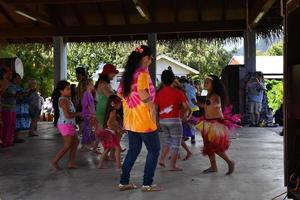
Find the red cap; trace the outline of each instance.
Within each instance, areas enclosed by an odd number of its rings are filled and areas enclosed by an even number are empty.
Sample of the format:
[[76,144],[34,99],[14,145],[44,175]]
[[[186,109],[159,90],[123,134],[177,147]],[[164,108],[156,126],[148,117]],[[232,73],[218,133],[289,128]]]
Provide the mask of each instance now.
[[114,65],[110,64],[105,64],[103,68],[103,70],[101,74],[103,75],[107,75],[111,73],[116,74],[120,73],[119,72]]

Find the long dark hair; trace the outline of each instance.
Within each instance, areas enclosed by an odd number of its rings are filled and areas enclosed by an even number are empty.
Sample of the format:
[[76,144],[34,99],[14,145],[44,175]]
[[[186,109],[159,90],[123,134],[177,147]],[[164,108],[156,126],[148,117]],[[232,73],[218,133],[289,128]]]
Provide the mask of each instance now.
[[212,82],[213,87],[212,92],[212,94],[217,94],[219,97],[220,95],[222,107],[223,108],[229,104],[229,100],[228,97],[227,92],[223,84],[219,78],[220,77],[218,77],[214,75],[208,75],[213,79]]
[[63,80],[57,83],[57,85],[52,94],[52,102],[54,110],[54,125],[56,128],[59,117],[59,98],[61,95],[60,91],[64,90],[66,87],[70,85],[71,84],[67,81]]
[[136,71],[140,67],[140,63],[143,57],[152,55],[152,51],[151,51],[150,47],[143,45],[140,47],[136,48],[136,50],[131,53],[128,58],[127,62],[125,66],[125,70],[123,75],[121,85],[122,83],[123,88],[122,93],[123,97],[126,97],[130,95],[131,91],[132,84],[133,80],[133,76]]
[[97,89],[98,85],[100,82],[101,81],[105,82],[109,84],[110,84],[111,81],[110,80],[108,76],[109,75],[104,75],[100,74],[98,79],[95,84],[95,88]]
[[122,103],[120,97],[119,97],[116,95],[112,95],[110,96],[109,97],[107,103],[105,115],[104,122],[104,128],[107,128],[107,124],[110,114],[114,109],[115,111],[115,106],[114,108],[113,104],[115,105],[119,103],[121,104]]

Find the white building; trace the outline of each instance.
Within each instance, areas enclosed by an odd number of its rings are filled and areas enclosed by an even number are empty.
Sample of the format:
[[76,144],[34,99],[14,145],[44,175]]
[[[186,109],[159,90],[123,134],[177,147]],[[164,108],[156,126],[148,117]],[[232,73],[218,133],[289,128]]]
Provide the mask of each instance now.
[[[283,61],[283,56],[256,56],[256,71],[259,71],[263,73],[265,78],[268,79],[283,79],[283,66],[284,68]],[[229,61],[229,65],[243,65],[244,63],[244,56],[233,56],[230,62]]]
[[[171,67],[175,75],[175,76],[179,76],[179,77],[188,75],[192,74],[196,74],[200,73],[196,70],[176,60],[165,55],[159,55],[158,57],[157,55],[156,68],[156,78],[160,83],[162,72],[169,67]],[[120,68],[122,69],[118,69],[120,72],[115,78],[112,83],[113,88],[116,90],[121,80],[122,75],[124,71],[124,69]],[[103,65],[100,65],[99,69],[94,73],[93,78],[95,81],[98,79],[98,74],[101,73]]]

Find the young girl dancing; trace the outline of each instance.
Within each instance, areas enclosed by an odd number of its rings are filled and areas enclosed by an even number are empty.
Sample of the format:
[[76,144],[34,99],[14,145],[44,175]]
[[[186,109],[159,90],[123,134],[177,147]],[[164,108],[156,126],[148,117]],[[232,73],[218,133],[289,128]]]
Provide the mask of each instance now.
[[[121,126],[121,119],[119,115],[118,116],[118,112],[122,107],[122,103],[120,98],[116,95],[111,95],[108,99],[106,111],[106,114],[104,122],[104,130],[99,128],[97,125],[96,130],[96,135],[99,139],[101,142],[104,149],[104,151],[100,157],[100,162],[99,160],[98,168],[100,169],[104,168],[104,162],[107,157],[109,152],[114,149],[115,154],[116,168],[118,171],[121,167],[121,158],[120,153],[121,155],[120,139],[124,131]],[[94,125],[94,126],[98,123],[93,123]]]
[[92,133],[91,126],[90,122],[92,117],[95,117],[96,115],[95,105],[93,95],[94,87],[93,80],[89,79],[88,78],[87,83],[86,90],[83,95],[82,102],[82,115],[84,120],[83,127],[83,131],[82,140],[81,142],[83,146],[84,147],[90,150],[91,148],[87,145],[94,145],[91,143],[94,143],[95,139],[95,135]]
[[218,77],[213,75],[209,75],[205,80],[204,87],[208,92],[204,108],[205,110],[205,117],[196,127],[201,133],[204,141],[203,154],[208,155],[210,162],[211,166],[207,169],[202,172],[205,173],[213,173],[218,171],[216,160],[216,154],[226,161],[229,169],[226,175],[233,174],[235,165],[233,161],[230,159],[226,153],[229,147],[229,143],[228,134],[229,134],[228,121],[225,120],[223,115],[222,110],[227,104],[227,98],[225,89]]
[[53,159],[51,163],[53,169],[58,170],[60,169],[58,163],[61,158],[70,150],[70,155],[68,165],[68,169],[75,169],[78,167],[75,163],[76,153],[79,142],[76,133],[75,124],[76,126],[75,118],[80,116],[81,114],[76,111],[74,106],[70,99],[71,95],[71,89],[70,84],[66,81],[59,81],[56,88],[53,93],[53,102],[57,102],[55,103],[59,105],[54,105],[54,109],[58,109],[58,112],[54,112],[59,114],[58,120],[57,127],[59,131],[63,137],[64,141],[64,145],[58,152]]

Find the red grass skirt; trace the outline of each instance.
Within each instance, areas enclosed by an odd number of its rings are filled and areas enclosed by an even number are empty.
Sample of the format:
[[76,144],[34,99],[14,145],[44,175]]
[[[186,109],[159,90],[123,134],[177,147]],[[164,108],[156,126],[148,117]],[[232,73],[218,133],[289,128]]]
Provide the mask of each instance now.
[[211,120],[206,120],[208,119],[201,121],[200,121],[196,127],[201,133],[203,138],[204,146],[202,151],[203,155],[211,155],[214,153],[225,152],[229,147],[229,141],[228,137],[229,133],[229,130],[227,126],[222,120],[217,119]]
[[100,130],[96,132],[96,135],[99,139],[104,149],[106,149],[118,147],[120,146],[120,141],[118,137],[113,131],[106,129],[104,130]]

